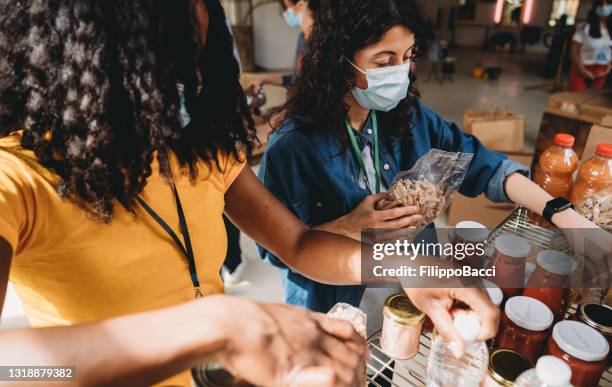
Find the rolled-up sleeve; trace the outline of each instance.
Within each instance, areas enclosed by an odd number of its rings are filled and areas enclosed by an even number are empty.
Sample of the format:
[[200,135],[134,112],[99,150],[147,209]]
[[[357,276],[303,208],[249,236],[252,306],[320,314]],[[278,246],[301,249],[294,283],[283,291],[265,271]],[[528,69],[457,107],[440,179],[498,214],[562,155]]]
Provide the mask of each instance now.
[[529,178],[530,171],[528,167],[526,166],[511,160],[505,159],[497,169],[489,181],[485,194],[488,199],[494,202],[511,202],[506,193],[505,188],[505,181],[508,176],[514,173],[520,173]]

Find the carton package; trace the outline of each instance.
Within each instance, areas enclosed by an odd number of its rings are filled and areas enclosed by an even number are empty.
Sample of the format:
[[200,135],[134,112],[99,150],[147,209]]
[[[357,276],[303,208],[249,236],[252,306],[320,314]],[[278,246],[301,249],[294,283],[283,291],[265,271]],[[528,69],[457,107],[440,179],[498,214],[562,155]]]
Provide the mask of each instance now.
[[[475,221],[480,223],[491,229],[498,225],[512,213],[516,206],[511,203],[493,203],[483,194],[475,198],[470,198],[456,193],[448,210],[447,215],[447,221],[449,226],[455,226],[459,221],[470,220]],[[515,153],[506,153],[509,159],[530,166],[533,155],[528,153]]]
[[465,132],[473,135],[479,139],[485,147],[494,150],[504,152],[522,152],[524,148],[524,116],[515,114],[510,112],[490,112],[475,110],[465,110],[462,125]]

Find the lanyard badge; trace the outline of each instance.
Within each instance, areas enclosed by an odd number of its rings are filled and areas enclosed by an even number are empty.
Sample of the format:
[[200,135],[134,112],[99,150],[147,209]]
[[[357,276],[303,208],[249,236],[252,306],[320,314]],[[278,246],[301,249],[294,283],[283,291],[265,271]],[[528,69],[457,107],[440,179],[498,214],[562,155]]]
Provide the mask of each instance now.
[[176,203],[181,232],[184,238],[184,244],[172,229],[141,197],[137,197],[137,201],[144,209],[164,230],[173,240],[186,259],[188,264],[189,271],[195,294],[195,298],[199,298],[203,297],[197,272],[193,250],[186,220],[178,192],[175,185],[173,183],[172,187]]
[[374,152],[375,185],[374,191],[371,187],[365,165],[361,152],[351,126],[347,121],[346,126],[349,137],[350,138],[352,147],[360,167],[363,172],[367,190],[368,190],[370,194],[380,193],[381,189],[380,159],[379,154],[378,129],[376,112],[372,111],[373,140]]

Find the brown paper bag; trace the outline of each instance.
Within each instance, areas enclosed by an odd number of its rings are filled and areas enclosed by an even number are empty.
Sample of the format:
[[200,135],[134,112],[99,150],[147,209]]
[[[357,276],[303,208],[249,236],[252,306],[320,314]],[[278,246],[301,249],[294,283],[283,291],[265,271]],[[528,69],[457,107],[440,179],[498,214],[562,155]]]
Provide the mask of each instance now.
[[471,134],[478,138],[486,148],[502,152],[522,152],[524,148],[524,116],[515,114],[510,112],[486,112],[474,110],[466,110],[463,119],[463,130],[467,133]]
[[582,163],[583,162],[594,156],[597,145],[602,144],[612,144],[612,127],[610,127],[599,125],[593,125],[589,133],[581,159]]

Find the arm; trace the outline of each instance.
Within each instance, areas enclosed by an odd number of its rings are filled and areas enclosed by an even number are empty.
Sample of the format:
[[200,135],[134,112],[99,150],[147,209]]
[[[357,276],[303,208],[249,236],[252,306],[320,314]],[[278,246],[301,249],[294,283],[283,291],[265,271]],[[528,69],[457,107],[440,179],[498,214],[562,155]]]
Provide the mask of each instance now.
[[[134,314],[95,323],[51,328],[0,330],[0,364],[4,366],[76,366],[76,386],[100,385],[119,386],[151,385],[191,367],[209,362],[218,362],[236,376],[258,385],[265,384],[277,386],[349,386],[354,382],[359,366],[366,353],[364,342],[349,324],[285,305],[268,305],[226,296],[211,296],[176,306],[144,313]],[[4,239],[0,238],[0,272],[3,276],[0,286],[3,301],[11,249]],[[239,310],[243,319],[235,320],[235,310]],[[44,385],[66,385],[66,382],[50,383]]]
[[574,41],[572,43],[570,56],[572,61],[576,67],[579,73],[586,78],[590,79],[594,79],[594,75],[589,71],[585,67],[582,61],[580,56],[580,52],[582,44],[578,42]]
[[264,85],[285,86],[284,80],[284,76],[280,74],[269,74],[271,75],[266,75],[251,82],[249,87],[253,85],[257,90]]

